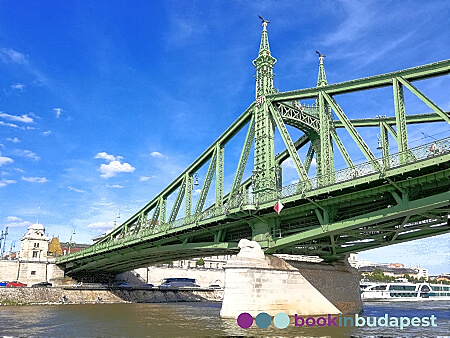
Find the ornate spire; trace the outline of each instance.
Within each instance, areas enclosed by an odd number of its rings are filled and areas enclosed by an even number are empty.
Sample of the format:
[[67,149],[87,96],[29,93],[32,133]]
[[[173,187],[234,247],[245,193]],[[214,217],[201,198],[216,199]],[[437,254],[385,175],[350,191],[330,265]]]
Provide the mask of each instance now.
[[271,56],[269,45],[267,30],[267,24],[271,22],[265,20],[260,16],[259,16],[262,21],[262,26],[263,28],[258,56],[253,62],[253,64],[256,68],[256,93],[255,97],[258,98],[258,97],[273,93],[273,66],[277,60]]
[[324,67],[323,60],[326,56],[321,54],[320,52],[316,51],[317,54],[319,54],[319,62],[320,60],[319,66],[319,70],[317,83],[317,87],[325,86],[327,85],[327,81]]

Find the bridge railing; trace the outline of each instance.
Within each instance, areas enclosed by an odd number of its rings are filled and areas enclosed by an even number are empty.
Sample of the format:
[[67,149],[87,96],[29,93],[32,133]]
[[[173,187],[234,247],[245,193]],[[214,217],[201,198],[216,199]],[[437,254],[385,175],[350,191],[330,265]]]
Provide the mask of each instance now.
[[450,153],[450,137],[449,137],[415,147],[411,148],[404,152],[395,153],[388,156],[377,159],[381,170],[376,170],[370,162],[366,162],[356,165],[352,168],[347,168],[336,171],[330,175],[325,175],[317,176],[313,178],[283,187],[281,191],[281,197],[286,197],[310,191],[359,178],[371,175],[377,173],[382,174],[387,170],[423,160]]
[[[265,196],[259,196],[259,202],[254,198],[253,194],[247,191],[238,193],[221,206],[212,206],[200,213],[178,219],[173,222],[161,224],[157,226],[150,226],[138,232],[119,238],[114,238],[110,241],[94,245],[81,251],[70,254],[70,258],[74,259],[88,254],[120,247],[134,241],[159,233],[163,233],[167,230],[193,224],[202,221],[226,215],[232,210],[246,206],[254,206],[258,203],[267,202],[281,198],[305,193],[310,191],[340,183],[349,181],[377,173],[382,174],[387,170],[434,157],[450,153],[450,137],[409,149],[407,152],[393,154],[387,157],[376,159],[382,169],[380,172],[374,169],[373,165],[369,162],[362,163],[351,168],[342,169],[334,172],[332,175],[325,175],[312,178],[307,181],[303,181],[283,187],[280,191],[267,193]],[[400,159],[407,159],[405,163]]]

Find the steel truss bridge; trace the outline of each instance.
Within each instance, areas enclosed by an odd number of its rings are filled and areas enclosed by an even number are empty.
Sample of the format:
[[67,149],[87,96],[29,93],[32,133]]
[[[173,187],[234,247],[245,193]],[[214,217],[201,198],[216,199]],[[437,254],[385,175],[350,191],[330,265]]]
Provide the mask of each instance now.
[[[440,131],[450,131],[450,115],[412,84],[421,80],[445,76],[450,73],[450,60],[443,61],[385,74],[333,84],[327,83],[322,55],[320,58],[317,87],[280,93],[273,86],[273,66],[277,60],[271,56],[266,26],[264,22],[258,57],[252,62],[256,68],[256,99],[232,125],[168,186],[128,220],[87,249],[58,258],[57,263],[70,275],[113,274],[156,263],[188,258],[236,253],[238,241],[245,238],[258,241],[267,254],[279,253],[313,255],[332,261],[347,254],[450,232],[450,137],[435,139],[410,148],[407,132],[407,126],[433,126]],[[341,95],[363,91],[369,92],[384,87],[391,87],[393,106],[389,116],[379,115],[373,118],[349,119],[338,102]],[[245,136],[231,187],[224,188],[225,148],[241,132]],[[405,88],[422,102],[429,113],[410,115],[406,113],[404,93]],[[282,186],[283,162],[289,160],[299,177],[296,183]],[[374,138],[374,126],[378,137],[377,148],[382,151],[377,158],[365,138]],[[275,155],[275,134],[276,130],[284,141],[285,150]],[[206,173],[198,196],[194,190],[198,173],[202,168]],[[251,151],[254,159],[251,174],[244,178]],[[279,214],[273,209],[278,200],[285,206]],[[344,169],[336,170],[337,157],[346,163]],[[293,127],[302,132],[298,139],[291,138]],[[354,164],[354,156],[364,156],[365,162]],[[315,163],[315,177],[308,177]],[[213,195],[214,203],[205,203]]]

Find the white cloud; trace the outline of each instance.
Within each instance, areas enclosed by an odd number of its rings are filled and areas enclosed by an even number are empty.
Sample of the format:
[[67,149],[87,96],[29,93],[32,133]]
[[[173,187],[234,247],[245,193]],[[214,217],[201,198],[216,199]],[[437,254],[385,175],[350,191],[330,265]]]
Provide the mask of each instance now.
[[3,113],[0,112],[0,118],[6,119],[11,121],[27,123],[33,123],[34,121],[32,117],[28,116],[28,114],[24,114],[20,116],[7,114]]
[[14,91],[15,90],[23,91],[23,90],[26,86],[26,85],[19,83],[11,85],[11,87]]
[[87,228],[96,229],[109,229],[113,227],[114,223],[112,222],[93,222],[88,225]]
[[22,177],[22,181],[23,180],[27,182],[34,183],[45,183],[49,181],[44,177]]
[[50,135],[51,134],[51,130],[43,132],[43,135],[46,136]]
[[132,172],[136,169],[134,167],[127,163],[122,163],[119,161],[112,161],[108,164],[101,164],[100,168],[98,170],[103,174],[99,175],[104,178],[108,178],[116,176],[118,173],[125,172]]
[[59,118],[60,117],[62,113],[62,109],[60,108],[53,108],[53,110],[56,114],[56,118]]
[[153,176],[148,177],[150,176],[141,176],[139,179],[139,181],[144,182],[149,180],[152,179],[156,178],[156,176],[152,175]]
[[105,152],[99,152],[101,153],[97,153],[94,158],[97,159],[104,159],[108,161],[112,161],[116,160],[116,157],[113,155],[108,154]]
[[14,180],[0,180],[0,187],[4,187],[10,184],[13,184],[17,182]]
[[10,138],[5,139],[13,143],[20,143],[21,141],[16,137],[12,139]]
[[40,160],[40,157],[35,153],[29,150],[17,150],[16,153],[20,156],[27,157],[36,160]]
[[118,184],[114,185],[107,185],[107,187],[112,188],[120,188],[118,189],[125,187],[121,185],[116,185]]
[[150,155],[151,156],[155,158],[164,158],[165,156],[159,152],[155,151],[153,152],[151,152]]
[[24,221],[24,220],[18,217],[14,216],[8,216],[6,219],[6,226],[11,227],[27,227],[31,225],[32,223],[28,221]]
[[4,48],[0,49],[0,59],[5,63],[27,64],[27,59],[26,61],[25,55],[12,49],[7,48]]
[[18,125],[10,123],[5,123],[7,122],[0,121],[0,125],[7,126],[15,128],[20,128]]
[[86,191],[74,188],[69,186],[68,189],[72,191],[74,191],[80,193],[86,193]]
[[290,158],[286,159],[282,164],[282,166],[285,168],[291,168],[295,169],[295,166],[293,160]]
[[6,157],[0,156],[0,166],[1,166],[5,164],[13,163],[14,161],[14,160],[8,157]]

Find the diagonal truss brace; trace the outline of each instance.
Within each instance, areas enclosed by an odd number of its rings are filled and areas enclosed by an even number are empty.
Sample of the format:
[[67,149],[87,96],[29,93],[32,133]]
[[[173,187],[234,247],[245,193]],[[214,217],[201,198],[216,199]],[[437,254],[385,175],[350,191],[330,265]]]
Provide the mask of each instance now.
[[344,146],[341,140],[335,130],[336,129],[332,129],[331,131],[331,135],[337,146],[346,163],[349,168],[354,169],[354,165],[350,156]]
[[325,92],[323,92],[323,96],[333,109],[340,120],[360,149],[368,160],[377,171],[381,171],[380,165],[376,158],[370,149],[359,134],[354,126],[353,126],[348,118],[334,99]]
[[207,172],[206,177],[203,183],[201,190],[200,195],[198,199],[195,211],[195,214],[201,212],[204,206],[209,190],[214,174],[216,167],[216,163],[218,155],[217,148],[214,151],[213,155],[211,157],[210,163]]
[[269,104],[270,113],[275,123],[279,130],[288,151],[290,156],[292,159],[296,168],[297,172],[299,175],[300,181],[304,181],[307,185],[307,188],[309,188],[310,184],[306,170],[302,163],[296,150],[293,142],[284,124],[280,115],[272,104]]
[[415,95],[429,107],[437,114],[443,118],[446,122],[450,123],[450,117],[439,107],[432,101],[421,92],[409,82],[401,76],[398,76],[397,79]]
[[305,169],[308,174],[314,155],[314,148],[312,144],[313,143],[311,143],[308,149],[305,162]]
[[251,121],[250,121],[243,147],[238,164],[235,176],[232,185],[230,193],[230,199],[234,197],[239,191],[239,189],[248,159],[252,145],[254,140],[255,130],[255,126],[254,115],[252,115]]

